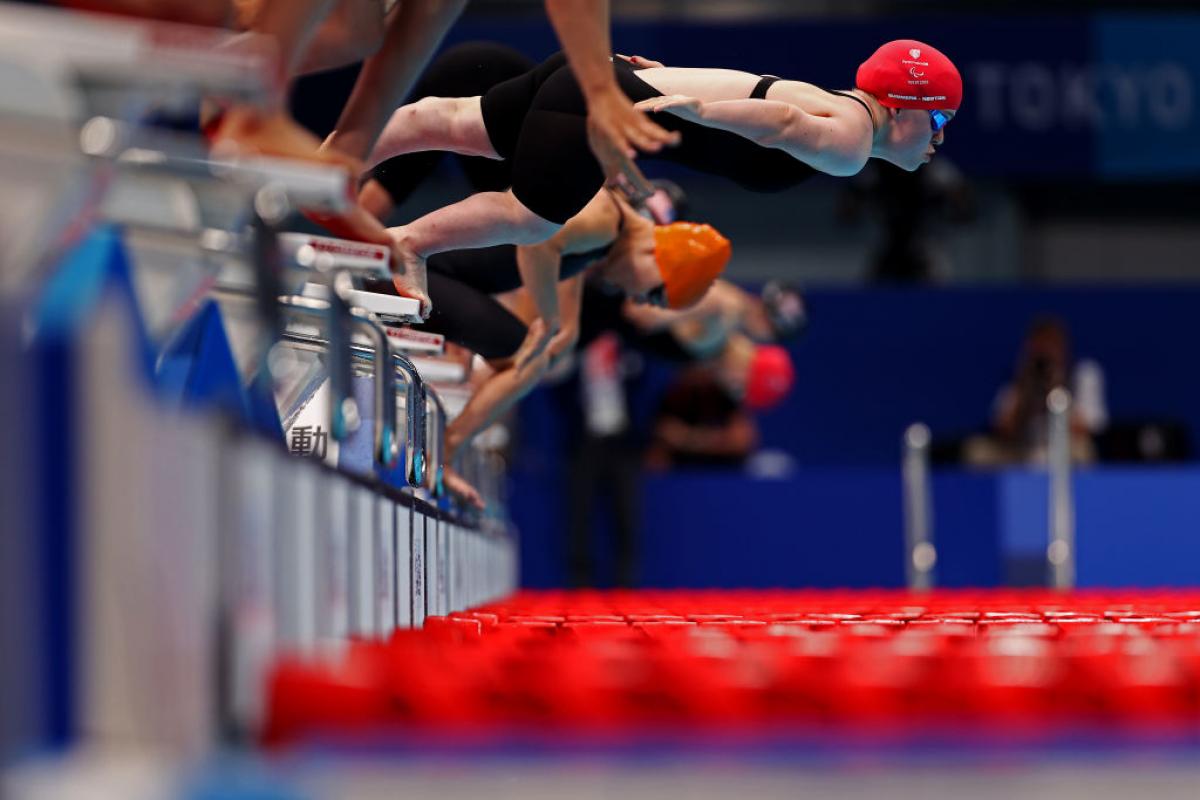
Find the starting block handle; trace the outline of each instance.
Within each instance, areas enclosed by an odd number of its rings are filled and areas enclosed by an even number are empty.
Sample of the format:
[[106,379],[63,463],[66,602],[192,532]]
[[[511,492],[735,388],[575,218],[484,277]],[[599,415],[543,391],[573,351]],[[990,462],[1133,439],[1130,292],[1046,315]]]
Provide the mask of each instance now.
[[429,458],[426,473],[425,488],[436,498],[442,498],[445,494],[443,479],[443,467],[447,416],[445,408],[436,390],[427,384],[425,393],[428,401],[427,411],[432,413],[433,430],[426,443],[426,451]]
[[394,369],[404,383],[406,395],[406,432],[407,444],[405,458],[405,478],[408,485],[415,488],[425,484],[428,467],[428,449],[426,411],[426,398],[427,386],[413,363],[405,355],[392,351]]
[[[312,340],[329,348],[333,394],[331,428],[340,440],[343,427],[336,418],[340,408],[344,412],[348,403],[353,405],[353,393],[349,386],[339,386],[337,374],[343,374],[339,362],[344,359],[346,368],[343,373],[349,375],[349,360],[357,353],[364,351],[372,358],[375,384],[374,437],[375,462],[390,470],[398,463],[400,451],[397,420],[398,410],[395,392],[395,355],[381,326],[366,312],[352,307],[348,308],[349,318],[345,323],[334,318],[337,304],[329,301],[299,296],[278,298],[280,305],[289,312],[326,325],[331,333],[342,323],[367,336],[370,345],[356,345],[349,341],[342,343],[332,337],[323,340],[316,338]],[[345,346],[345,353],[340,355],[336,349]]]

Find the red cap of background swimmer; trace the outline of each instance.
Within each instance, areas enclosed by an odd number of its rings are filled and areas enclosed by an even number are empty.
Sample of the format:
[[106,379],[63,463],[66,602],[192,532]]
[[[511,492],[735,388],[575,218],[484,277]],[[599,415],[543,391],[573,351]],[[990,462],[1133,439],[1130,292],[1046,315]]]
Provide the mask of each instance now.
[[878,48],[872,56],[859,67],[856,78],[856,87],[871,94],[884,106],[895,108],[958,110],[962,96],[962,79],[957,69],[948,57],[935,48],[919,41],[903,39],[891,41]]
[[786,349],[777,345],[763,345],[757,347],[751,362],[748,375],[744,400],[745,405],[752,410],[766,410],[780,403],[789,393],[794,383],[795,373],[791,357]]

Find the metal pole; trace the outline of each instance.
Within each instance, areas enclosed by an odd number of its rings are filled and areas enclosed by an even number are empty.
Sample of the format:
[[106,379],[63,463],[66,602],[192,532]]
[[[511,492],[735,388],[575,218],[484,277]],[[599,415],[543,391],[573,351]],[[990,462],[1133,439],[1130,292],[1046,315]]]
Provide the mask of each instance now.
[[1068,389],[1059,387],[1052,390],[1046,399],[1049,416],[1048,449],[1047,455],[1049,478],[1049,540],[1047,555],[1050,582],[1053,588],[1064,591],[1074,588],[1076,578],[1075,561],[1075,531],[1073,495],[1071,480],[1071,464],[1070,417],[1072,398]]
[[933,527],[929,475],[929,451],[931,436],[929,427],[923,423],[914,423],[906,429],[903,440],[902,478],[904,500],[906,551],[906,576],[908,589],[918,592],[929,591],[935,583],[935,568],[937,557],[932,534]]

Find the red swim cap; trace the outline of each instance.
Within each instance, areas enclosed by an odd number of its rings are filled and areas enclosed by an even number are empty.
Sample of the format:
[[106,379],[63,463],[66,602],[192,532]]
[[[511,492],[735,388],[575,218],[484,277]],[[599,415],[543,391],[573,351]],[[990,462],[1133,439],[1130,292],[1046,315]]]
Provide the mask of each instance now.
[[958,110],[962,95],[962,82],[959,72],[950,59],[934,47],[915,40],[894,40],[878,48],[872,56],[859,67],[856,78],[856,87],[873,95],[882,105],[893,108]]
[[777,345],[764,345],[757,347],[749,368],[744,399],[745,405],[752,410],[766,410],[777,405],[789,394],[794,382],[795,374],[791,357],[786,349]]

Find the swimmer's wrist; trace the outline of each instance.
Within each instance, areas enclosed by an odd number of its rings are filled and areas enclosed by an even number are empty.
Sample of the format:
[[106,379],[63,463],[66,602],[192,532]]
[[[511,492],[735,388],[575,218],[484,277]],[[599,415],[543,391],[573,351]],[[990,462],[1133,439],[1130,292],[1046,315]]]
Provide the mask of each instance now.
[[579,81],[580,88],[589,106],[594,102],[611,100],[615,98],[628,101],[620,90],[614,78],[609,74],[587,82]]

